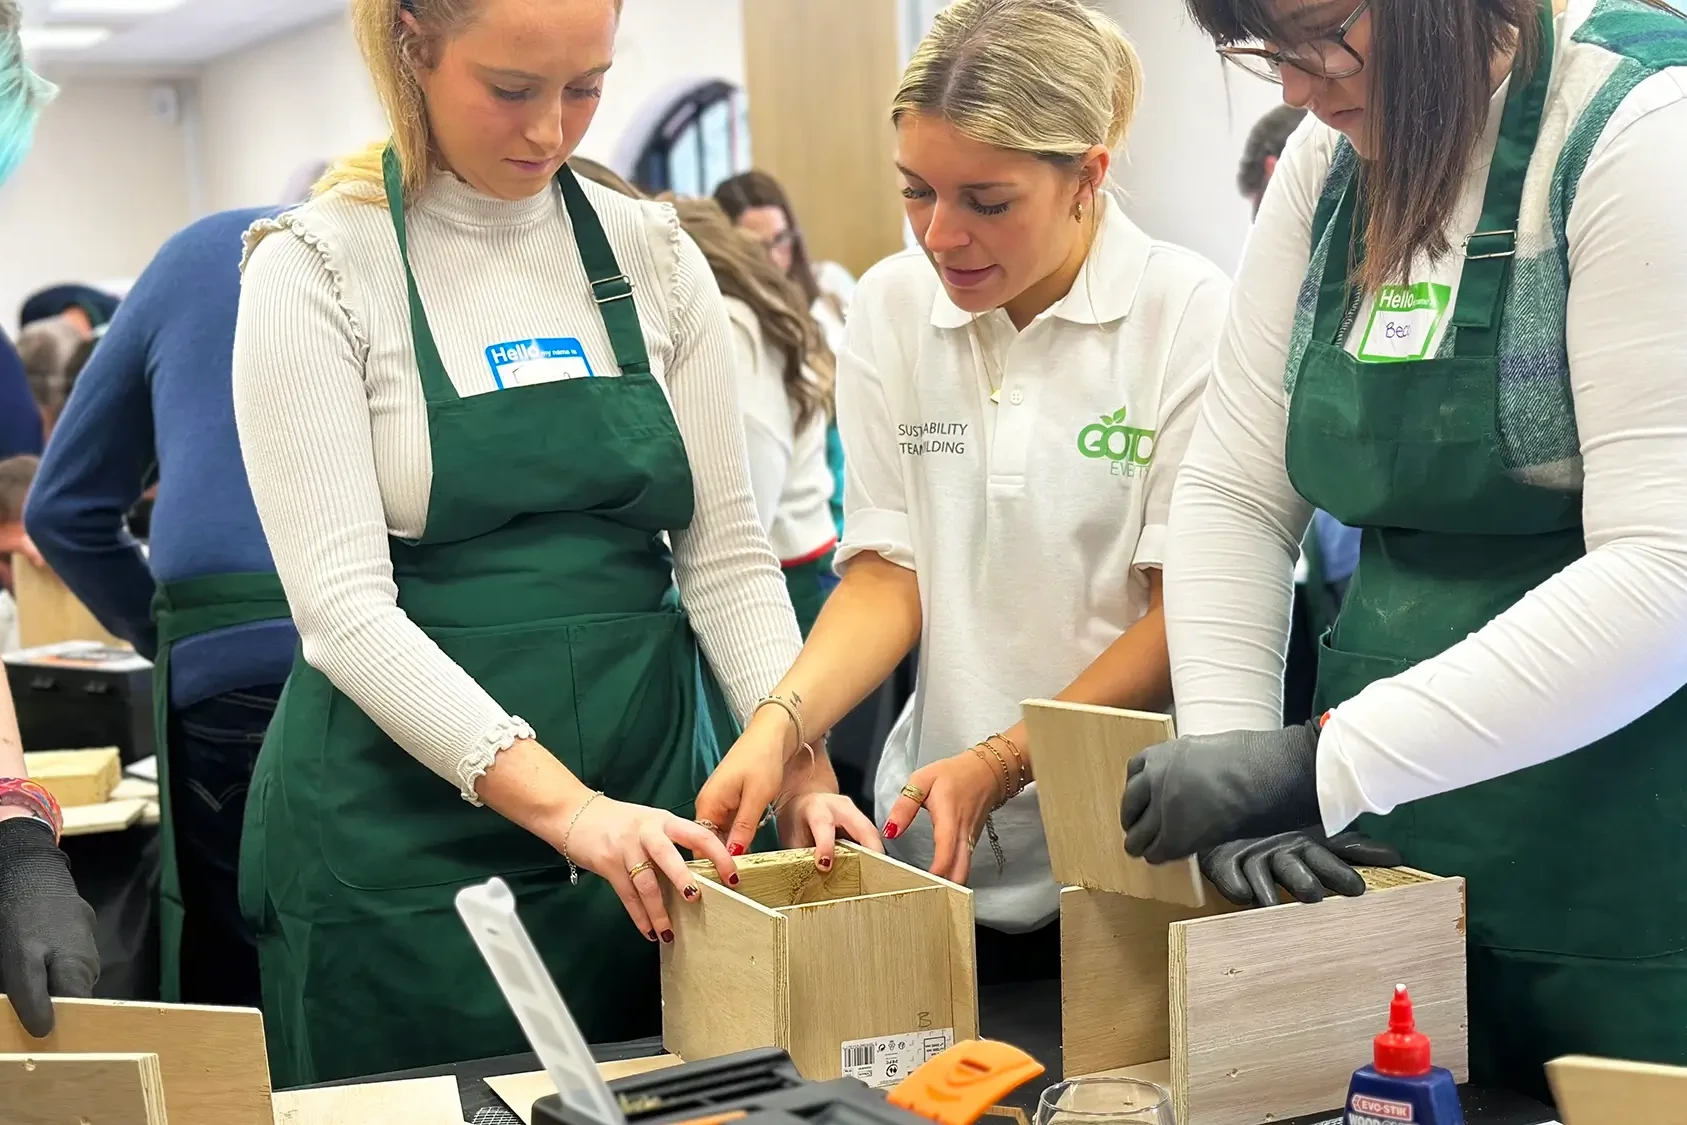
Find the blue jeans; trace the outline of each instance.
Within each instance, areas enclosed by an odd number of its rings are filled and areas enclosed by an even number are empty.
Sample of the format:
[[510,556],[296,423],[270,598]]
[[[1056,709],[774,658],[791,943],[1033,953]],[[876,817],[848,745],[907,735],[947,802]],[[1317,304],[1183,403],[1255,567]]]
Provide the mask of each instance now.
[[222,694],[171,712],[169,735],[172,803],[178,873],[187,916],[182,945],[182,998],[185,1003],[259,1007],[261,1001],[255,940],[240,914],[237,897],[239,847],[247,794],[256,760],[280,692],[280,684]]

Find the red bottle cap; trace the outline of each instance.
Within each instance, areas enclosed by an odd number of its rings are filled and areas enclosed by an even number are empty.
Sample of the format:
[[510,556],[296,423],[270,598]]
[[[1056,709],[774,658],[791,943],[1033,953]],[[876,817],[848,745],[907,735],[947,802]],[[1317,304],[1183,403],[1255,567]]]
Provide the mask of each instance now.
[[1390,1008],[1389,1030],[1374,1039],[1374,1069],[1380,1074],[1397,1077],[1422,1076],[1431,1070],[1431,1043],[1428,1037],[1416,1031],[1413,1008],[1406,986],[1397,984]]

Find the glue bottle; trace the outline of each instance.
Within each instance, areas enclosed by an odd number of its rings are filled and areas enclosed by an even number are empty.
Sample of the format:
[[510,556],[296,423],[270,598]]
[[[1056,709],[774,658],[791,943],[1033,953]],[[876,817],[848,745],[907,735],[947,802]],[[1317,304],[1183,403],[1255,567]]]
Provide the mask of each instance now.
[[1428,1037],[1416,1031],[1412,1005],[1405,985],[1397,985],[1390,1007],[1389,1029],[1374,1039],[1374,1064],[1356,1070],[1351,1080],[1342,1125],[1465,1125],[1454,1078],[1448,1069],[1431,1066],[1431,1044]]

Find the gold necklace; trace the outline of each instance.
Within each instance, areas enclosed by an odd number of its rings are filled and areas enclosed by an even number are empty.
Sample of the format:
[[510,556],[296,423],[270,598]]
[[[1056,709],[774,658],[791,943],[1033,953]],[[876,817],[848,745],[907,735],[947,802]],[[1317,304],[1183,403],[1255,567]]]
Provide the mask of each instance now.
[[975,353],[983,370],[987,384],[990,388],[989,401],[999,406],[1001,398],[1001,379],[995,371],[977,328],[977,317],[968,321],[968,329]]

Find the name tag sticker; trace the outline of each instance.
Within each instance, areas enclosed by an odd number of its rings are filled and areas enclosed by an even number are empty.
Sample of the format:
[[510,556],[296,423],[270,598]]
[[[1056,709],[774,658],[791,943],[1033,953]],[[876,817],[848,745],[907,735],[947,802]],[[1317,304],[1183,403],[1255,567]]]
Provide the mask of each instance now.
[[1397,362],[1421,360],[1427,357],[1450,303],[1451,286],[1423,282],[1412,285],[1385,285],[1379,291],[1358,354],[1359,360],[1371,362]]
[[579,378],[596,377],[577,338],[537,338],[496,344],[485,348],[485,355],[499,389],[504,389]]

